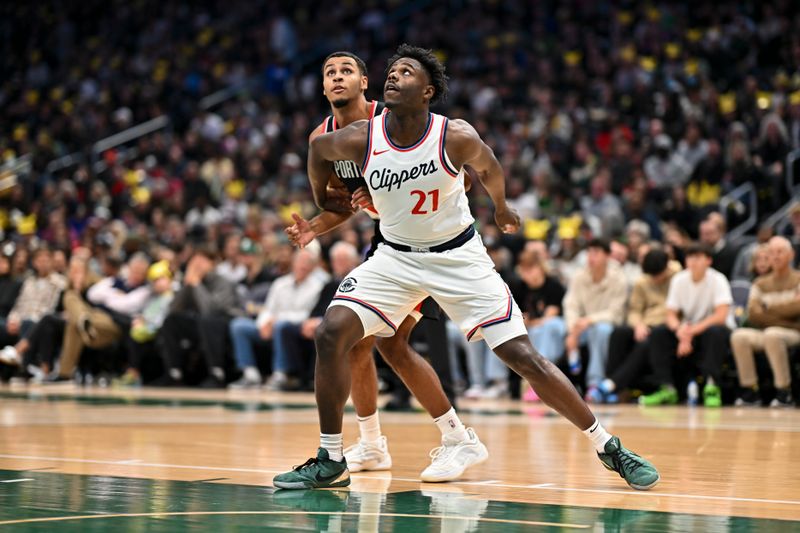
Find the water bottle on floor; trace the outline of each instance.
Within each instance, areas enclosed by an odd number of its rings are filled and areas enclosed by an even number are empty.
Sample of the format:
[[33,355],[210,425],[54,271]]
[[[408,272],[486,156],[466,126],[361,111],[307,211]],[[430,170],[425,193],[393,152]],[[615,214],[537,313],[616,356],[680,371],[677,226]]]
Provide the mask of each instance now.
[[687,387],[687,401],[688,405],[698,405],[699,401],[699,386],[695,380],[691,380]]

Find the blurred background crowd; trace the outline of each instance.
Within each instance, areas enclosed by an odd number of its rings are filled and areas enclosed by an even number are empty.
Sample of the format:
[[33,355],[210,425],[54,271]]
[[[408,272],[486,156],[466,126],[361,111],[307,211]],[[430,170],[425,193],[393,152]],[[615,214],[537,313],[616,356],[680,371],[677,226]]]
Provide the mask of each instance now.
[[[748,325],[750,284],[783,260],[780,236],[800,250],[800,206],[795,206],[795,164],[800,136],[800,8],[788,0],[723,4],[703,0],[684,5],[615,1],[585,2],[374,1],[325,7],[305,0],[288,3],[231,0],[202,3],[112,1],[11,3],[0,6],[0,160],[0,256],[4,375],[51,381],[91,378],[126,385],[145,383],[253,386],[264,381],[273,389],[296,389],[308,384],[314,326],[324,308],[325,290],[361,259],[372,233],[372,222],[360,214],[305,252],[293,251],[283,232],[292,212],[315,214],[305,170],[308,134],[330,111],[321,91],[320,61],[332,50],[350,50],[364,59],[370,71],[368,98],[379,99],[386,59],[402,41],[434,49],[450,74],[450,99],[435,110],[470,121],[493,149],[506,171],[508,196],[525,221],[518,235],[501,235],[493,225],[491,202],[478,183],[469,193],[478,228],[499,270],[521,298],[529,298],[531,328],[541,326],[543,291],[564,319],[554,355],[593,401],[619,401],[610,376],[619,364],[607,343],[627,321],[637,282],[660,274],[647,252],[663,251],[670,269],[687,267],[687,257],[710,257],[710,266],[726,278],[737,322]],[[587,269],[607,269],[601,255],[625,278],[623,305],[591,343],[551,284],[541,291],[542,276],[558,285],[571,303]],[[472,397],[520,393],[479,344],[464,348],[457,331],[451,337],[453,380]],[[717,362],[746,391],[757,387],[730,355]],[[635,380],[621,388],[655,390],[667,404],[674,399],[664,382],[642,385]],[[631,372],[637,378],[658,373],[649,354],[638,359],[652,365]],[[780,376],[773,386],[779,393],[792,387]],[[733,386],[725,401],[749,396]],[[715,370],[711,382],[725,386],[726,375]],[[682,399],[692,388],[672,383]],[[700,387],[710,374],[701,364]],[[584,346],[581,362],[569,355]]]

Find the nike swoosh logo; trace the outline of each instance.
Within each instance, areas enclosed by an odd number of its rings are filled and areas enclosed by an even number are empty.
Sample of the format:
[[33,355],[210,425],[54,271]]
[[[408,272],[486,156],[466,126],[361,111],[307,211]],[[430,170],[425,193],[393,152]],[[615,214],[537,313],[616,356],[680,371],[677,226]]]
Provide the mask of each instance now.
[[373,152],[373,156],[377,156],[387,152],[389,151],[387,148],[386,150],[380,151],[374,150]]
[[320,476],[321,472],[317,472],[315,475],[315,479],[319,482],[323,483],[327,483],[333,481],[338,477],[341,476],[342,472],[336,473],[330,476]]

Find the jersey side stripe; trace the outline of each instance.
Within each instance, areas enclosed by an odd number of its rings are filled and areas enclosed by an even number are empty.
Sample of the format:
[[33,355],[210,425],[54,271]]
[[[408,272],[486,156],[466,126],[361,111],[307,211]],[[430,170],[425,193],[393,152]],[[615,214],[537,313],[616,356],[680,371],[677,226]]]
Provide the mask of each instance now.
[[371,311],[377,315],[383,321],[396,332],[397,328],[380,310],[370,304],[359,299],[339,294],[334,296],[333,300],[340,300],[349,301],[357,304]]
[[445,141],[448,122],[448,118],[444,118],[442,122],[442,127],[440,135],[439,146],[439,157],[443,167],[446,172],[454,178],[458,176],[458,172],[452,168],[446,153],[445,146]]
[[490,319],[484,322],[479,324],[469,331],[466,338],[470,341],[479,328],[486,327],[508,321],[511,319],[512,311],[512,299],[507,284],[506,289],[508,296],[508,304],[506,313],[502,316]]

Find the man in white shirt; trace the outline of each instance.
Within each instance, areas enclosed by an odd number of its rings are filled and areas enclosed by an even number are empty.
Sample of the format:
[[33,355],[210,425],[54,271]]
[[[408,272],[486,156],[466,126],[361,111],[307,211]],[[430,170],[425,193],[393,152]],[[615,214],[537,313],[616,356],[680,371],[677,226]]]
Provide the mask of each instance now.
[[729,283],[723,274],[711,268],[713,252],[705,245],[693,245],[686,249],[686,269],[673,277],[666,301],[667,312],[666,325],[652,330],[650,356],[651,364],[660,387],[658,391],[640,398],[640,403],[644,405],[674,404],[678,402],[678,395],[673,374],[677,361],[696,355],[696,363],[706,380],[703,393],[705,407],[721,407],[721,397],[719,385],[722,364],[729,351],[729,339],[731,330],[735,325],[731,312],[732,297]]
[[308,318],[318,299],[323,286],[318,276],[311,275],[318,263],[317,255],[305,249],[296,252],[293,259],[291,272],[275,280],[270,288],[264,306],[256,319],[242,317],[234,319],[230,325],[230,329],[237,366],[244,372],[247,383],[258,383],[260,380],[253,350],[254,343],[262,341],[271,341],[273,353],[272,375],[267,382],[269,388],[279,390],[296,386],[296,380],[290,379],[289,375],[297,366],[297,354],[284,342],[282,333],[285,328],[298,325]]

